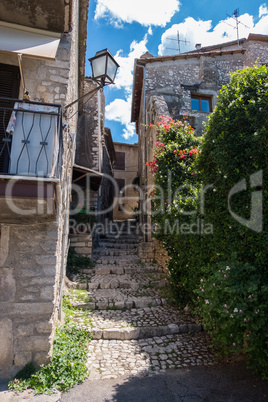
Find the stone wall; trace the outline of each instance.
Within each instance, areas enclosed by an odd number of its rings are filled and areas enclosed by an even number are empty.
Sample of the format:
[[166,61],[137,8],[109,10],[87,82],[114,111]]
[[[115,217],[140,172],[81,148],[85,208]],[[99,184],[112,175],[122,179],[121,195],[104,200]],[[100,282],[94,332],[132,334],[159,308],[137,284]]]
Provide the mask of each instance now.
[[92,257],[92,236],[89,234],[73,234],[71,235],[70,236],[70,247],[73,247],[75,251],[78,255],[84,256],[90,258]]
[[[265,35],[263,35],[257,40],[250,39],[250,35],[245,47],[246,48],[245,59],[245,66],[252,66],[255,64],[259,65],[264,64],[268,64],[268,37]],[[253,33],[253,37],[254,39],[254,35]]]
[[158,240],[154,239],[154,258],[158,264],[167,270],[168,264],[169,259],[167,251],[164,249],[162,244]]
[[147,242],[141,241],[140,240],[138,247],[138,255],[141,260],[141,262],[146,263],[155,262],[159,265],[163,267],[165,269],[167,269],[169,257],[167,252],[159,241],[155,239],[153,239]]
[[[146,77],[145,81],[146,93],[146,104],[148,108],[152,96],[164,98],[167,105],[168,114],[178,120],[184,113],[188,113],[192,117],[192,121],[198,135],[202,135],[203,125],[203,121],[207,120],[208,113],[196,112],[191,112],[191,93],[197,94],[208,95],[212,97],[212,107],[215,108],[217,93],[221,86],[229,82],[230,76],[229,72],[243,68],[244,59],[242,53],[236,54],[229,54],[212,57],[201,55],[198,57],[165,61],[150,63],[146,65]],[[147,109],[147,124],[152,123],[150,111]]]
[[[79,118],[79,122],[76,152],[75,161],[77,165],[89,168],[100,172],[102,164],[102,148],[105,144],[104,137],[104,98],[103,91],[99,90],[98,92],[89,94],[90,95],[83,100],[83,114]],[[87,77],[84,82],[84,94],[89,93],[97,88],[97,84]]]
[[[87,1],[72,0],[72,30],[63,34],[59,46],[55,61],[23,58],[23,69],[26,88],[29,92],[32,100],[61,104],[63,108],[63,160],[60,182],[57,186],[55,202],[56,208],[54,220],[46,223],[40,222],[30,225],[23,224],[1,225],[0,274],[0,329],[1,335],[0,360],[0,378],[10,378],[27,363],[32,360],[37,364],[46,363],[51,355],[54,332],[61,308],[61,292],[64,279],[67,254],[68,236],[69,205],[73,162],[75,149],[75,140],[77,129],[77,104],[71,109],[65,110],[64,106],[78,98],[79,56],[79,40],[78,29],[79,3],[86,7]],[[18,65],[18,60],[15,54],[0,54],[0,63]],[[21,86],[20,91],[20,99],[24,94]],[[83,13],[88,13],[86,8]]]
[[116,163],[114,166],[114,179],[123,179],[125,182],[125,190],[123,196],[115,196],[114,201],[114,207],[113,212],[114,220],[123,221],[121,220],[133,219],[134,215],[134,208],[138,207],[139,196],[139,192],[135,190],[132,185],[133,180],[137,176],[138,172],[138,146],[134,144],[129,144],[114,142],[115,152],[121,152],[125,154],[125,170],[120,170],[116,169]]
[[[25,0],[21,1],[15,0],[1,0],[0,7],[0,12],[1,20],[6,22],[24,25],[28,27],[38,28],[55,32],[63,32],[68,26],[68,18],[66,22],[65,16],[69,9],[69,4],[63,0],[39,0],[36,2],[32,0]],[[35,4],[38,3],[38,7]]]
[[29,361],[33,361],[38,365],[48,362],[51,351],[55,316],[58,312],[57,296],[60,273],[60,259],[58,247],[58,222],[52,222],[48,224],[37,225],[1,225],[1,236],[0,293],[0,327],[1,335],[0,358],[0,378],[11,377]]
[[114,184],[110,177],[113,178],[113,173],[111,161],[109,153],[106,145],[103,149],[102,168],[102,173],[106,174],[102,179],[100,191],[101,209],[102,213],[100,217],[101,222],[104,224],[106,220],[111,221],[113,220],[113,200],[115,190],[114,188]]

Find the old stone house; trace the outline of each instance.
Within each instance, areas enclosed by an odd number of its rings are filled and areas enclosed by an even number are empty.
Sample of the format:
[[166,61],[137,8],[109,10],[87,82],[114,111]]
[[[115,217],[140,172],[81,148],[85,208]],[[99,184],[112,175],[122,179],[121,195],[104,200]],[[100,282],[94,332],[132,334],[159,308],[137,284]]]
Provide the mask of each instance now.
[[14,0],[1,0],[0,9],[0,220],[1,227],[0,251],[0,378],[9,378],[30,361],[34,361],[37,365],[48,362],[51,351],[55,326],[61,310],[61,295],[63,287],[68,239],[69,203],[79,109],[76,103],[71,110],[65,106],[78,98],[83,91],[83,87],[88,0],[52,1],[47,0],[18,2]]
[[114,142],[116,157],[116,161],[113,166],[114,172],[114,177],[118,185],[119,194],[115,195],[114,200],[113,216],[115,221],[121,221],[134,218],[135,213],[135,209],[138,209],[139,194],[138,191],[133,188],[133,180],[137,177],[138,167],[138,145]]
[[[142,190],[141,205],[142,210],[141,223],[146,223],[150,226],[151,222],[150,218],[151,208],[149,197],[153,183],[153,176],[146,164],[148,160],[153,160],[154,148],[156,140],[156,132],[151,130],[148,125],[158,123],[161,115],[170,116],[175,119],[179,119],[187,113],[191,124],[196,130],[197,135],[202,135],[203,123],[216,106],[218,90],[225,84],[229,82],[231,72],[256,64],[268,64],[268,35],[250,34],[247,39],[242,39],[238,42],[234,41],[212,46],[202,47],[199,43],[194,51],[170,56],[154,57],[147,52],[139,59],[135,59],[132,101],[132,112],[131,121],[136,123],[136,131],[139,137],[139,177]],[[144,240],[150,243],[151,239],[150,231],[144,234]]]

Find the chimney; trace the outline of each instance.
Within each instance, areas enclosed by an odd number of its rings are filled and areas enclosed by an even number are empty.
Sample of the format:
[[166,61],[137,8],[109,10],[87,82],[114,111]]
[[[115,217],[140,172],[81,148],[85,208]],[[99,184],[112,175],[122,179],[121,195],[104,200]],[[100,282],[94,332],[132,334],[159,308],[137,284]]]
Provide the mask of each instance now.
[[200,50],[201,48],[201,43],[197,43],[195,46],[196,50]]

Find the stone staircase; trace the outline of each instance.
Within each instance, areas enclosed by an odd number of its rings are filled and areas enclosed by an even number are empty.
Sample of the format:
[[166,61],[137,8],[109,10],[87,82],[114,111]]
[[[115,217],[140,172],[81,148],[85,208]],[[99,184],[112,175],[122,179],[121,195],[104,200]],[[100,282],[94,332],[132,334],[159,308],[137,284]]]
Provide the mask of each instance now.
[[88,300],[80,301],[73,299],[73,305],[87,311],[92,323],[92,339],[89,349],[89,367],[91,374],[94,378],[109,378],[127,374],[150,374],[154,372],[162,372],[169,368],[180,368],[188,365],[207,364],[212,364],[213,359],[207,344],[207,336],[202,330],[201,326],[196,323],[193,317],[184,313],[169,305],[167,301],[162,295],[166,285],[165,275],[162,268],[155,264],[142,264],[137,255],[139,237],[121,227],[120,235],[108,234],[101,240],[93,256],[96,264],[94,269],[84,269],[81,274],[74,279],[80,282],[79,288],[87,289]]

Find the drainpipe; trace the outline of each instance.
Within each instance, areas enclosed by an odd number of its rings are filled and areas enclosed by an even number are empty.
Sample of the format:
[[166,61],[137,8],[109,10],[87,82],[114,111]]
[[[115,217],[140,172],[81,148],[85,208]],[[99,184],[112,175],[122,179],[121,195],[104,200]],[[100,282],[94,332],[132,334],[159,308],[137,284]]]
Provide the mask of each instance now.
[[[102,173],[102,150],[101,131],[101,110],[100,112],[101,104],[100,91],[98,91],[98,134],[98,138],[99,158],[99,172]],[[102,191],[102,187],[100,184],[98,191],[97,209],[98,215],[98,219],[97,219],[100,224],[101,221],[100,217],[101,205],[101,199]]]
[[66,268],[67,258],[69,247],[70,240],[67,240],[67,248],[65,251],[66,241],[67,237],[68,239],[69,233],[69,229],[68,218],[69,216],[67,208],[69,208],[69,199],[70,181],[70,177],[67,177],[66,194],[65,192],[66,198],[64,201],[64,205],[62,207],[64,208],[63,217],[64,220],[63,225],[62,241],[61,248],[61,261],[60,282],[60,286],[59,303],[58,307],[59,315],[59,320],[61,321],[63,317],[62,312],[62,301],[64,284],[65,278]]
[[[145,65],[136,64],[136,66],[142,68],[143,70],[143,84],[144,82],[143,89],[144,94],[143,105],[143,124],[146,124],[146,75]],[[145,168],[145,182],[146,186],[145,197],[145,223],[147,223],[147,197],[148,199],[147,190],[147,183],[148,181],[147,168]],[[144,156],[145,160],[143,162],[145,166],[145,164],[147,160],[147,146],[145,132],[146,134],[146,129],[147,128],[143,127],[144,133]],[[147,241],[148,243],[148,237],[147,230],[146,230],[144,238],[146,243]]]

